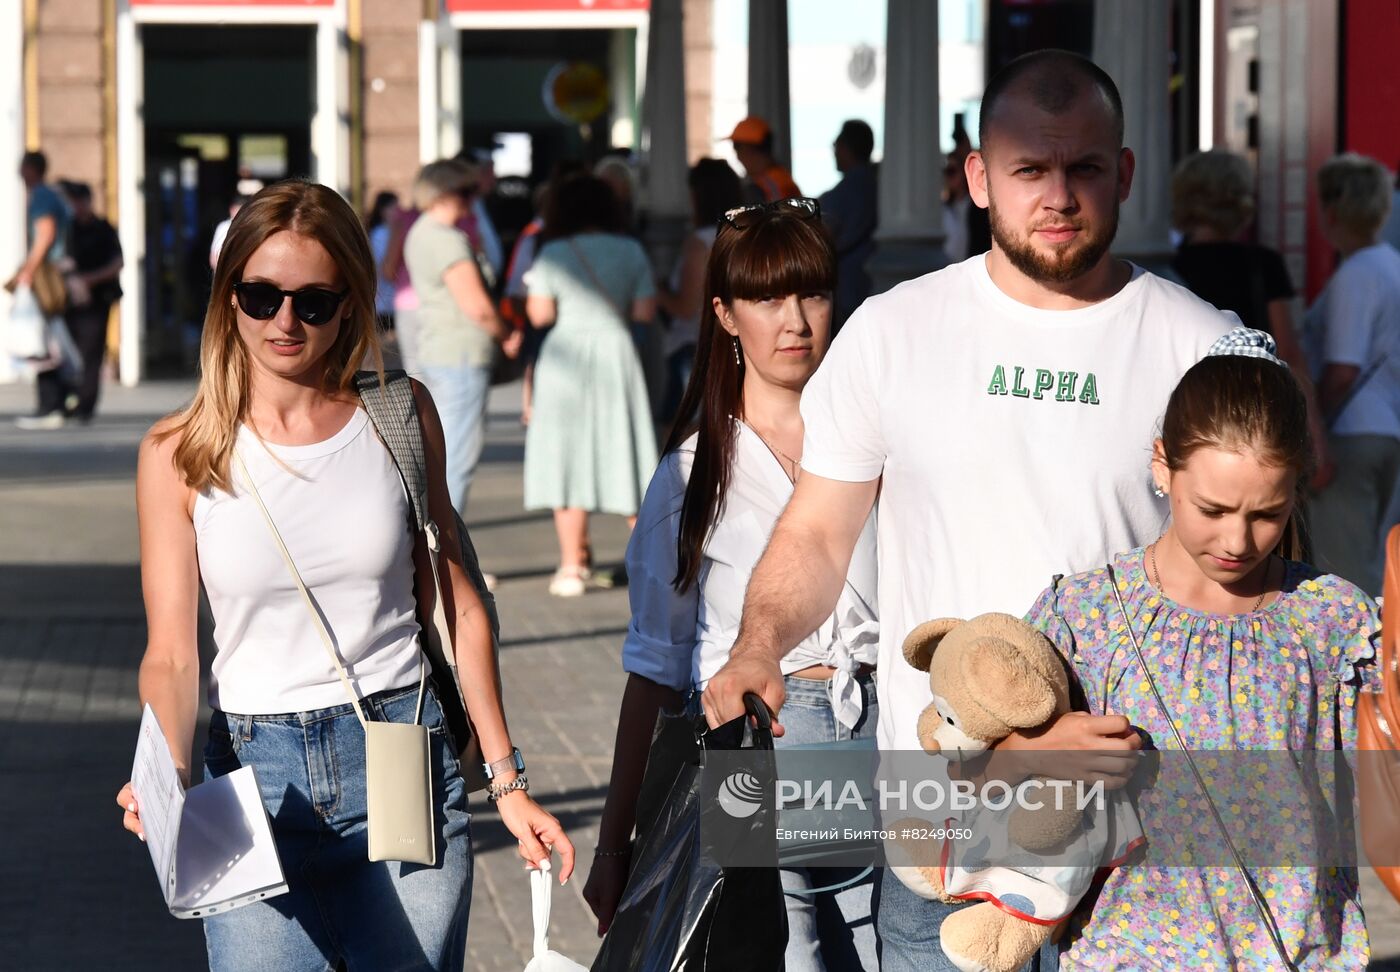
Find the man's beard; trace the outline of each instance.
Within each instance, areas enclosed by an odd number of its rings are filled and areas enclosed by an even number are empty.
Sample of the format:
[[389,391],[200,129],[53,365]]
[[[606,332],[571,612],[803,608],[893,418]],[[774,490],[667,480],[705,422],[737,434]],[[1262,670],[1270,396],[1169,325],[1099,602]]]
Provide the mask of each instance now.
[[1119,220],[1119,202],[1115,199],[1109,220],[1099,227],[1066,220],[1064,224],[1073,226],[1081,231],[1081,239],[1069,246],[1047,255],[1034,247],[1030,240],[1017,237],[1002,220],[989,193],[989,219],[992,238],[1013,266],[1030,279],[1047,284],[1063,284],[1075,280],[1098,264],[1115,238]]

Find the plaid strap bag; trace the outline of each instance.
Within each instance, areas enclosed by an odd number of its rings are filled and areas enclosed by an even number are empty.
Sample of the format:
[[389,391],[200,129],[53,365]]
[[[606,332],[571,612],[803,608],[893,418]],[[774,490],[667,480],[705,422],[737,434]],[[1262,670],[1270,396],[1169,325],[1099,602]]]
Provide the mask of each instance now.
[[[426,591],[415,591],[424,650],[430,662],[432,676],[448,731],[458,753],[462,776],[470,793],[487,788],[487,782],[482,765],[481,747],[467,712],[457,675],[452,635],[444,613],[439,571],[440,531],[428,512],[428,480],[422,431],[411,382],[404,370],[385,371],[383,384],[375,371],[359,371],[355,383],[362,403],[378,435],[385,444],[403,480],[410,504],[408,528],[412,535],[422,534],[428,547],[434,582],[431,614],[424,609]],[[461,564],[482,602],[490,621],[494,651],[499,653],[499,621],[494,595],[487,590],[474,546],[460,517],[454,514]],[[495,678],[497,697],[501,696],[499,674]]]

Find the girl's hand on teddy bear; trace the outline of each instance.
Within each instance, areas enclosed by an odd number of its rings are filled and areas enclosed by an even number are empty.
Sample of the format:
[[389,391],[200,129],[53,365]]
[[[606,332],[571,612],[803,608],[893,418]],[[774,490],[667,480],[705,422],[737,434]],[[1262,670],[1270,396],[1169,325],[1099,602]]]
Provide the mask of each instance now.
[[1126,718],[1120,715],[1098,715],[1082,712],[1068,712],[1035,730],[1016,730],[994,746],[995,754],[1013,757],[997,767],[996,775],[1005,778],[1020,763],[1024,762],[1025,776],[1036,775],[1057,779],[1080,780],[1091,784],[1102,781],[1109,790],[1125,786],[1137,769],[1142,740]]

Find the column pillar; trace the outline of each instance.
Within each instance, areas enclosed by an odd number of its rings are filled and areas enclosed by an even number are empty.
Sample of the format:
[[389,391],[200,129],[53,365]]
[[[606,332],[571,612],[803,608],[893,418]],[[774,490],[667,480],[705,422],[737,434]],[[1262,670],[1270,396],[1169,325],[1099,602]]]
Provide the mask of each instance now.
[[792,161],[791,151],[787,0],[748,0],[748,114],[760,116],[768,123],[773,135],[773,153],[782,164],[790,166]]
[[888,0],[883,158],[879,170],[879,224],[876,233],[876,251],[867,267],[872,279],[872,293],[880,293],[903,281],[940,268],[948,262],[943,246],[941,189],[943,158],[939,145],[938,5],[920,0]]
[[317,24],[315,41],[316,105],[311,125],[313,162],[316,181],[334,189],[348,198],[350,194],[350,140],[348,106],[348,51],[343,8],[337,8],[334,14],[323,19]]
[[[648,31],[642,116],[644,129],[643,201],[650,218],[650,228],[655,231],[663,223],[672,224],[669,233],[678,241],[690,216],[687,176],[685,75],[682,0],[652,0]],[[674,232],[677,220],[682,228],[680,233]]]
[[363,189],[370,200],[374,192],[384,189],[399,191],[406,202],[419,164],[418,71],[418,31],[422,12],[397,0],[359,0],[364,28],[362,70]]
[[[643,133],[643,152],[641,204],[646,213],[645,243],[654,270],[667,274],[674,263],[691,222],[687,153],[683,0],[652,0],[646,41],[645,80],[642,109]],[[666,389],[666,371],[661,329],[648,327],[642,358],[652,409],[659,412]]]
[[1168,40],[1170,25],[1170,0],[1135,0],[1131,2],[1095,3],[1093,41],[1094,61],[1116,81],[1123,103],[1125,122],[1124,143],[1135,153],[1136,169],[1130,197],[1121,207],[1119,228],[1113,248],[1114,253],[1151,267],[1170,263],[1170,191],[1171,157],[1168,96],[1169,92]]
[[439,80],[438,87],[439,104],[437,117],[439,157],[452,158],[462,149],[462,85],[460,55],[460,39],[457,31],[444,12],[437,21],[437,49]]
[[[22,5],[9,4],[0,8],[0,159],[11,160],[6,164],[15,165],[25,150],[24,46],[26,35]],[[26,203],[23,186],[19,178],[8,170],[0,183],[0,212],[13,215],[0,223],[0,266],[7,275],[20,265],[25,255],[24,222],[22,218]],[[11,305],[11,296],[0,288],[0,347],[4,343]],[[8,354],[0,354],[0,383],[7,383],[19,377]]]
[[419,27],[418,84],[419,128],[419,162],[425,164],[455,154],[460,147],[460,73],[456,32],[434,0],[429,0]]
[[116,25],[116,102],[118,233],[124,261],[119,280],[124,296],[118,304],[119,324],[118,376],[121,384],[129,387],[138,384],[143,376],[147,313],[146,270],[145,133],[142,109],[144,98],[144,55],[141,32],[133,19],[128,1],[121,0],[118,7]]

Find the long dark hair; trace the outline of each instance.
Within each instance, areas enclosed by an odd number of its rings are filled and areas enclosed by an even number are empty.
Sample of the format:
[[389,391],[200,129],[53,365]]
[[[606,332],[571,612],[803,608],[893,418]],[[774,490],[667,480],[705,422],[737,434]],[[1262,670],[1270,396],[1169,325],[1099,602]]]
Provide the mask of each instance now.
[[720,513],[730,483],[736,438],[734,420],[743,417],[743,366],[736,360],[734,339],[720,326],[714,307],[715,298],[728,307],[736,299],[754,300],[770,296],[833,291],[837,275],[834,246],[820,221],[781,211],[770,211],[742,230],[722,224],[709,256],[694,370],[686,388],[665,452],[676,450],[692,434],[697,434],[694,460],[681,510],[676,574],[672,585],[682,593],[697,582],[710,529]]
[[1223,354],[1205,357],[1186,372],[1170,396],[1162,426],[1163,453],[1169,470],[1178,471],[1198,448],[1207,447],[1235,450],[1247,448],[1256,451],[1266,464],[1293,470],[1297,478],[1295,504],[1276,552],[1288,560],[1307,560],[1308,539],[1304,511],[1305,492],[1314,464],[1306,398],[1291,370],[1270,360],[1239,355]]
[[587,231],[617,233],[623,228],[619,199],[607,182],[593,175],[578,175],[561,181],[552,188],[547,201],[544,236],[549,240],[568,237]]
[[365,227],[368,232],[387,222],[386,208],[392,205],[397,205],[399,200],[396,193],[387,190],[378,192],[372,206],[365,214]]
[[697,161],[688,173],[688,183],[692,196],[695,223],[696,227],[706,227],[714,225],[726,211],[743,205],[743,190],[740,178],[725,160],[706,157]]

